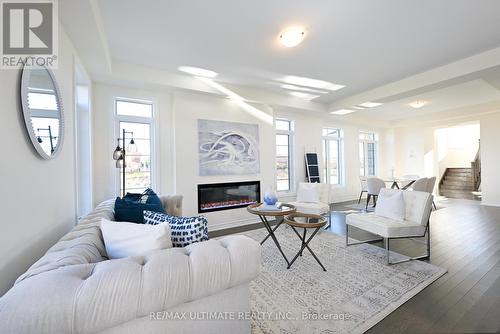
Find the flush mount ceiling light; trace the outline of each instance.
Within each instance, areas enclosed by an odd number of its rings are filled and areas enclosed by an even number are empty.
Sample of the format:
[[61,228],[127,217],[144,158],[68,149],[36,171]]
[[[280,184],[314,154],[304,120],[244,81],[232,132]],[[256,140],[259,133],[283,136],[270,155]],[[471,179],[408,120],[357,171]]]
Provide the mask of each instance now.
[[358,110],[362,110],[367,109],[365,107],[355,106],[354,106],[351,108]]
[[302,27],[291,27],[284,29],[279,35],[279,39],[280,43],[286,47],[294,47],[301,43],[304,39],[306,35],[306,30]]
[[349,114],[355,112],[355,110],[345,109],[338,109],[340,110],[332,111],[331,114],[338,115],[344,115]]
[[382,105],[382,103],[370,102],[366,102],[358,105],[362,107],[369,108],[377,107],[381,105]]
[[302,92],[293,91],[289,93],[291,94],[290,95],[300,98],[310,101],[311,100],[319,97],[321,95],[316,95],[308,93]]
[[284,85],[280,85],[280,87],[285,89],[292,90],[301,91],[319,94],[328,94],[328,92],[309,88],[305,87],[295,86],[297,85],[286,84],[282,84]]
[[178,66],[178,70],[185,73],[200,77],[210,78],[214,78],[219,74],[215,72],[210,70],[195,67],[185,66],[180,66],[179,68]]
[[302,86],[304,87],[320,89],[334,91],[344,88],[345,86],[321,80],[304,77],[294,76],[286,76],[276,80],[278,81],[286,83],[286,84]]
[[418,109],[423,107],[429,103],[428,101],[422,100],[416,100],[416,101],[409,103],[409,106],[413,108]]

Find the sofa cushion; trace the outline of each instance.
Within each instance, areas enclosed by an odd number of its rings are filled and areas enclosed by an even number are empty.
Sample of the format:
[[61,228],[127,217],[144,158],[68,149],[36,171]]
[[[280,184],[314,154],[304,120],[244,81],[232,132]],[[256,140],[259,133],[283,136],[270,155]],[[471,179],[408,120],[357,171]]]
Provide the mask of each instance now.
[[426,226],[406,220],[401,221],[379,216],[373,213],[362,213],[358,214],[350,214],[346,216],[346,224],[350,225],[386,238],[391,237],[423,236],[426,230]]
[[317,215],[325,214],[329,212],[329,208],[328,204],[319,202],[317,203],[292,202],[287,203],[293,205],[294,205],[299,213],[310,214],[319,214]]
[[188,217],[182,217],[172,216],[167,214],[149,211],[144,211],[144,222],[147,224],[152,224],[154,225],[163,223],[167,223],[170,225],[173,247],[184,247],[193,243],[204,241],[208,241],[208,231],[206,218],[202,216]]
[[140,199],[138,200],[133,197],[132,198],[136,200],[117,197],[115,201],[115,220],[118,221],[130,222],[139,223],[144,223],[143,215],[145,210],[157,212],[164,212],[164,208],[161,202],[148,204],[149,203],[143,203]]
[[316,203],[320,201],[319,187],[314,183],[300,183],[297,192],[297,202],[312,203]]
[[391,191],[387,189],[381,189],[377,201],[377,205],[375,211],[376,215],[392,219],[401,221],[405,219],[405,213],[406,215],[405,207],[405,203],[403,194],[401,190],[397,191]]
[[154,225],[138,224],[126,222],[114,222],[103,218],[101,222],[101,229],[108,257],[112,259],[122,258],[132,256],[144,255],[152,251],[170,248],[172,247],[171,234],[169,224]]
[[162,204],[162,202],[156,193],[150,188],[148,188],[142,193],[127,193],[123,198],[123,199],[134,202],[139,202],[147,204]]

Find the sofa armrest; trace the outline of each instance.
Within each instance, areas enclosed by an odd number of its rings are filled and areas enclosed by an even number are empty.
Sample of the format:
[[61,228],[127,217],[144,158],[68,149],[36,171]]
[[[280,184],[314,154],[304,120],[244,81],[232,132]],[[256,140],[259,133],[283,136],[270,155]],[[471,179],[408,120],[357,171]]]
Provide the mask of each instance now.
[[146,316],[152,312],[166,310],[174,306],[220,292],[232,287],[247,283],[259,275],[261,256],[259,243],[247,237],[239,235],[193,244],[184,248],[174,248],[158,251],[145,256],[104,261],[96,264],[74,265],[47,272],[25,279],[0,298],[0,322],[5,333],[94,333],[140,317]]
[[182,216],[182,204],[183,196],[181,195],[163,195],[165,196],[160,196],[160,199],[164,207],[166,212],[170,215],[177,216]]

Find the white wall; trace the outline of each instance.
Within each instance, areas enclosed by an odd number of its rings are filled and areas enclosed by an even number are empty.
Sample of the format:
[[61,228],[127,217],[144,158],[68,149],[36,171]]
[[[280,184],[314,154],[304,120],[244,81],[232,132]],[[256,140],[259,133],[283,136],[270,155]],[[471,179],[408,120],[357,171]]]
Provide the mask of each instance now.
[[[359,195],[360,188],[359,173],[360,168],[359,164],[359,131],[372,131],[380,134],[378,157],[379,164],[378,168],[381,175],[389,175],[384,164],[386,151],[382,150],[386,145],[381,145],[387,138],[383,136],[384,130],[379,128],[368,125],[357,125],[330,119],[326,116],[309,112],[299,111],[295,109],[280,107],[274,107],[275,117],[289,119],[295,122],[295,177],[296,182],[302,182],[306,179],[304,156],[306,152],[317,152],[321,162],[321,168],[323,167],[322,154],[322,127],[329,127],[342,129],[343,133],[343,160],[344,183],[341,185],[331,185],[331,198],[332,202],[341,202],[356,199]],[[282,198],[286,200],[290,200],[294,198],[294,194]]]
[[[500,206],[500,180],[497,175],[500,168],[500,162],[498,146],[500,141],[500,133],[498,125],[500,121],[500,112],[495,109],[490,112],[457,120],[449,121],[433,122],[433,125],[414,124],[413,126],[399,127],[389,131],[394,131],[394,142],[396,175],[411,174],[416,174],[424,176],[437,176],[439,180],[446,167],[468,167],[476,155],[479,136],[481,141],[482,180],[481,184],[482,198],[482,204]],[[456,132],[465,126],[465,131],[461,138],[457,140]],[[481,123],[478,130],[476,122]],[[388,146],[390,141],[384,141]],[[447,145],[440,145],[444,141]]]
[[500,166],[500,151],[499,147],[500,139],[500,131],[499,127],[500,121],[500,112],[483,116],[480,120],[481,132],[481,176],[482,180],[481,184],[482,192],[482,200],[484,205],[500,206],[500,180],[499,176]]
[[65,137],[62,150],[56,158],[48,161],[38,158],[27,135],[19,102],[20,71],[16,70],[0,70],[0,108],[2,115],[0,126],[0,142],[4,143],[0,168],[2,190],[0,194],[0,200],[2,232],[0,236],[0,296],[10,287],[16,278],[21,274],[64,234],[74,226],[76,214],[75,205],[75,168],[73,75],[74,49],[61,27],[59,27],[59,69],[54,71],[61,91],[65,118]]
[[435,145],[437,165],[437,173],[438,177],[442,176],[446,170],[446,168],[469,168],[477,153],[479,145],[480,133],[480,127],[479,123],[475,123],[436,129],[435,132]]
[[[274,129],[272,125],[262,122],[247,113],[231,100],[224,98],[186,92],[186,93],[175,93],[173,106],[175,130],[175,156],[174,160],[176,168],[175,183],[176,192],[184,196],[184,215],[197,215],[197,184],[227,182],[250,181],[260,180],[261,184],[261,193],[263,194],[267,188],[274,186],[274,154],[275,144]],[[257,124],[259,128],[260,154],[260,174],[254,175],[199,176],[198,155],[198,138],[197,119],[204,119],[239,122],[253,124]],[[205,213],[209,223],[209,229],[217,229],[244,224],[256,221],[256,217],[248,213],[245,208],[231,210]],[[272,114],[268,107],[261,105],[254,105],[260,110]]]
[[[156,103],[157,133],[157,175],[156,190],[160,193],[178,193],[184,196],[184,215],[197,215],[197,185],[203,183],[260,180],[262,194],[268,187],[275,187],[275,134],[273,126],[260,121],[250,115],[229,99],[214,95],[184,91],[169,91],[165,89],[136,89],[104,84],[95,84],[93,93],[94,115],[93,125],[94,131],[94,196],[96,203],[117,195],[117,171],[111,157],[116,144],[115,136],[114,101],[115,97],[124,97],[150,100]],[[209,119],[259,124],[261,171],[259,175],[199,176],[198,167],[198,144],[197,119]],[[289,119],[295,121],[295,145],[294,164],[295,180],[299,182],[305,180],[304,153],[308,151],[322,153],[322,127],[327,126],[341,128],[344,132],[345,183],[340,186],[332,186],[332,200],[337,202],[355,199],[359,194],[359,166],[358,135],[360,130],[375,131],[381,133],[381,129],[333,121],[320,114],[283,107],[271,107],[263,105],[254,105],[259,109],[275,116]],[[206,214],[211,230],[255,222],[257,218],[247,213],[245,209],[236,209]],[[287,194],[280,194],[280,199],[284,201],[294,200],[295,195],[293,191]],[[379,160],[384,162],[383,156],[386,152],[380,151]]]
[[172,94],[168,91],[150,90],[131,88],[101,84],[93,84],[93,121],[92,125],[93,131],[94,199],[94,205],[118,195],[119,187],[119,181],[115,162],[112,158],[112,153],[116,147],[118,135],[116,131],[115,106],[114,102],[116,97],[122,97],[152,101],[155,106],[154,114],[156,127],[153,132],[155,136],[157,159],[152,162],[155,166],[154,171],[155,190],[162,194],[173,193],[175,189],[173,177],[174,165],[172,160],[173,136],[172,123],[173,119],[172,108]]

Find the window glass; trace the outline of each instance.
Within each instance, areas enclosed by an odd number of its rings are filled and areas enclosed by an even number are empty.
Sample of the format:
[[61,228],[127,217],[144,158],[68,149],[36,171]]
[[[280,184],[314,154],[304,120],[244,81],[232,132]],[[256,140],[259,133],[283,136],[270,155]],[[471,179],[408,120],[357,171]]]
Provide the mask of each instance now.
[[[125,122],[120,122],[120,134],[124,130],[127,132],[132,132],[132,134],[127,133],[125,137],[126,159],[126,166],[125,170],[126,176],[126,192],[132,192],[139,193],[151,187],[151,149],[150,124]],[[135,152],[131,151],[130,142],[133,138],[137,151]],[[121,190],[123,190],[122,178],[120,178],[121,186]]]
[[323,176],[326,183],[331,184],[342,184],[342,138],[340,129],[328,128],[323,128],[322,132],[323,136],[322,153],[323,151]]
[[116,110],[118,115],[150,118],[153,116],[153,105],[149,103],[143,102],[136,102],[120,100],[116,100]]
[[[146,189],[152,187],[152,174],[153,170],[152,161],[152,149],[153,145],[152,140],[152,128],[153,104],[146,102],[124,101],[126,100],[116,99],[116,111],[118,119],[119,129],[118,137],[122,138],[125,129],[125,142],[120,142],[121,147],[124,147],[126,152],[125,187],[126,192],[140,193]],[[120,194],[124,189],[122,169],[119,169],[120,177]]]
[[377,172],[377,148],[378,134],[374,133],[366,132],[360,132],[359,138],[360,140],[359,146],[360,166],[360,175],[365,176],[375,176]]
[[292,138],[293,132],[292,133],[293,125],[291,121],[278,119],[275,121],[276,127],[276,187],[277,191],[289,191],[292,187],[292,182],[291,163],[292,159],[291,155],[293,142]]
[[58,111],[57,105],[56,98],[55,94],[51,93],[49,94],[45,93],[41,93],[29,92],[28,95],[28,103],[29,109],[49,110]]

